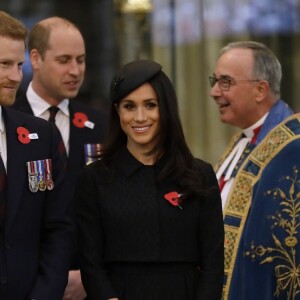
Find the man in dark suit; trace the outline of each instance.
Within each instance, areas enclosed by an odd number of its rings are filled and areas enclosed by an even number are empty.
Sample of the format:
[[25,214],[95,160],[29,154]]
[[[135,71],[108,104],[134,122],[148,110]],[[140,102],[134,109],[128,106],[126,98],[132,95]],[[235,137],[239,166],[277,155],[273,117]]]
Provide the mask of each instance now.
[[[91,108],[84,104],[71,99],[77,95],[84,79],[85,69],[85,47],[84,40],[80,31],[76,25],[65,19],[57,17],[50,17],[39,22],[33,27],[29,35],[29,46],[30,58],[33,71],[33,77],[26,94],[17,98],[14,108],[51,121],[55,118],[55,123],[61,134],[67,156],[66,169],[66,197],[73,198],[74,191],[78,175],[86,163],[93,161],[93,155],[99,152],[100,146],[105,137],[107,118],[107,114]],[[75,234],[74,236],[74,252],[69,274],[69,280],[64,299],[81,300],[86,297],[81,281]],[[55,117],[49,111],[49,107],[55,107]]]
[[0,154],[0,296],[0,300],[22,300],[26,299],[61,300],[67,283],[70,252],[70,236],[73,229],[69,214],[70,199],[63,197],[63,184],[62,161],[58,146],[59,139],[54,126],[43,120],[8,108],[14,103],[17,91],[22,79],[22,67],[25,56],[25,43],[27,31],[23,24],[0,10]]

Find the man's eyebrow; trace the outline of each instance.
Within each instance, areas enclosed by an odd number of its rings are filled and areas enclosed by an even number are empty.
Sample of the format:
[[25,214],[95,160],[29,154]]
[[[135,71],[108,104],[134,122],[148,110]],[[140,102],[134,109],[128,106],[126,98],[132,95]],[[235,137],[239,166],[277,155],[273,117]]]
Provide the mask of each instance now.
[[219,79],[220,78],[227,79],[232,79],[234,78],[229,75],[225,74],[224,75],[220,75]]

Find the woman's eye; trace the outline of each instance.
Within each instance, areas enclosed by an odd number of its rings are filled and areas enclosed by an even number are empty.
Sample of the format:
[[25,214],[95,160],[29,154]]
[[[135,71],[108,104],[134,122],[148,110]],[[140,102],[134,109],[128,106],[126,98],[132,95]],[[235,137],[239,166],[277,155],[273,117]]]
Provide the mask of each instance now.
[[158,105],[155,103],[149,102],[151,103],[149,103],[145,106],[151,109],[156,107]]
[[125,103],[124,108],[130,110],[131,108],[132,110],[134,106],[131,104],[126,104]]

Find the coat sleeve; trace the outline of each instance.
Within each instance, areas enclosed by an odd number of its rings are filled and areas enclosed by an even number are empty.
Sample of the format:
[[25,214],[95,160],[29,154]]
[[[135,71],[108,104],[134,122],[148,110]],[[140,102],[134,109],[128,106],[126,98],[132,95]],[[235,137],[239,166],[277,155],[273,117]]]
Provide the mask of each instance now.
[[77,224],[77,230],[81,263],[81,272],[83,284],[87,293],[89,300],[108,300],[106,299],[117,297],[117,293],[111,283],[106,271],[104,259],[104,245],[105,241],[104,232],[102,225],[100,211],[98,204],[101,200],[97,194],[97,177],[98,175],[93,168],[96,164],[91,164],[80,174],[75,195],[76,218]]
[[210,165],[206,165],[205,173],[208,192],[206,192],[200,214],[201,215],[199,227],[199,244],[201,262],[200,260],[200,277],[197,294],[197,300],[202,300],[206,299],[215,300],[220,300],[222,293],[224,270],[224,231],[221,199],[218,185],[214,171]]

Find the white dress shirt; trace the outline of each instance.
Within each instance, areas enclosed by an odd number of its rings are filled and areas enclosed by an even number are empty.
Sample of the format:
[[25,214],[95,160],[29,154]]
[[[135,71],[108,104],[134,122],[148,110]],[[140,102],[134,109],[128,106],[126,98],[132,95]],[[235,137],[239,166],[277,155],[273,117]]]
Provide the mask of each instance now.
[[[70,116],[68,107],[69,103],[69,99],[65,99],[57,106],[59,110],[56,115],[55,119],[55,123],[59,130],[63,139],[67,154],[69,153],[69,149],[70,127]],[[48,120],[49,118],[49,113],[48,109],[51,105],[44,100],[36,94],[32,87],[32,82],[30,82],[29,86],[26,93],[27,98],[35,116]]]

